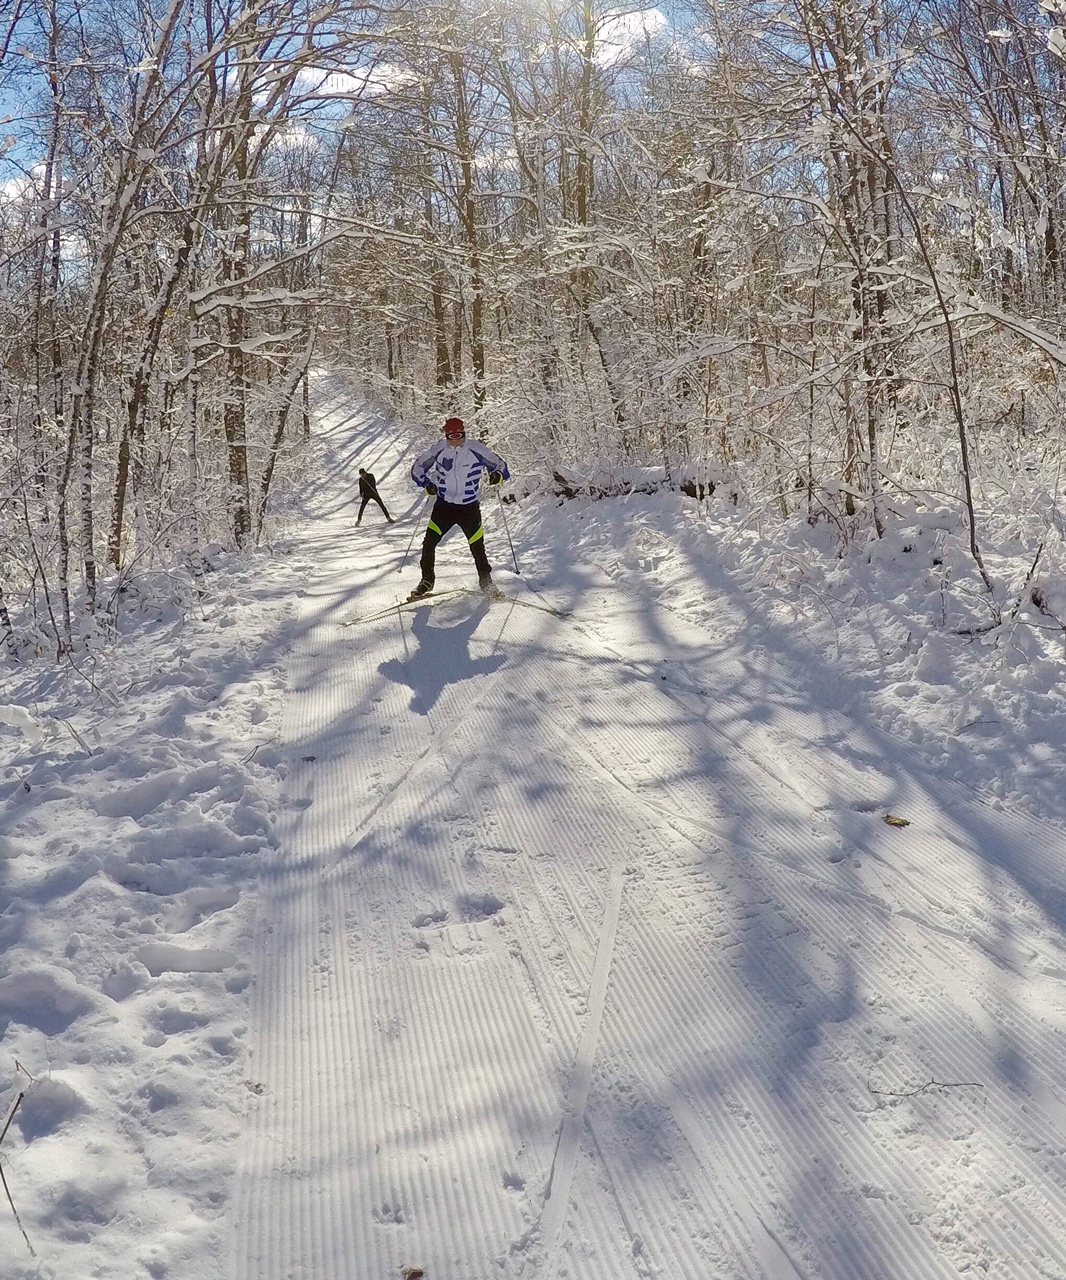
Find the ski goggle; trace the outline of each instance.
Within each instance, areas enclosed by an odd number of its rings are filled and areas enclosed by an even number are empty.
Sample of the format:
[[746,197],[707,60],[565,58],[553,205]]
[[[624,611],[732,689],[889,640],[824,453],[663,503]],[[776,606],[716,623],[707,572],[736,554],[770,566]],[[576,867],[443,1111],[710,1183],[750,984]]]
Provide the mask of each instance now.
[[445,432],[445,438],[449,440],[465,438],[465,432]]

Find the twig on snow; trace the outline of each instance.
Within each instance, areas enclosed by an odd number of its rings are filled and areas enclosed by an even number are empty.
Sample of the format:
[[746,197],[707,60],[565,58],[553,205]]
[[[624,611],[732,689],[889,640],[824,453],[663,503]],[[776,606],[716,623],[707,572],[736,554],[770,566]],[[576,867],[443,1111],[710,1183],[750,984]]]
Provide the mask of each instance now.
[[62,719],[61,721],[66,727],[72,736],[87,755],[92,755],[92,750],[88,745],[83,738],[74,728],[68,720]]
[[0,1146],[1,1146],[17,1111],[25,1095],[25,1091],[20,1091],[16,1097],[7,1117],[2,1131],[0,1131]]
[[905,1098],[923,1094],[932,1089],[942,1089],[968,1087],[985,1087],[981,1082],[940,1082],[931,1078],[927,1083],[908,1090],[882,1090],[876,1089],[868,1081],[868,1089],[872,1094]]

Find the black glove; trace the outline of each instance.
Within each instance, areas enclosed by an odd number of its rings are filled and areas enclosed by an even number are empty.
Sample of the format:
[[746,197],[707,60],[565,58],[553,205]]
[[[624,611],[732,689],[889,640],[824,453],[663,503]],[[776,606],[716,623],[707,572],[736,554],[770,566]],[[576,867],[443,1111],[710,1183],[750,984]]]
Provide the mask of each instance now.
[[490,485],[499,485],[503,480],[503,476],[501,472],[495,471],[489,472],[488,481]]
[[424,488],[425,493],[429,496],[437,496],[437,488],[433,485],[427,484]]

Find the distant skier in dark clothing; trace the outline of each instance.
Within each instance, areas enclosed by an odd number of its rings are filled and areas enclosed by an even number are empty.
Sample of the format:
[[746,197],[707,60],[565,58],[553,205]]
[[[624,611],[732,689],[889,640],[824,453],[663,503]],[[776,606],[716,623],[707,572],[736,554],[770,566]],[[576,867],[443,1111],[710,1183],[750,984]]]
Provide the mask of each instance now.
[[359,490],[361,498],[361,502],[356,522],[356,526],[361,522],[367,503],[372,500],[379,505],[389,523],[394,522],[378,492],[374,475],[360,467],[359,472]]
[[478,487],[482,473],[487,470],[489,483],[495,485],[510,477],[506,461],[480,441],[467,439],[462,418],[448,418],[444,426],[444,438],[419,455],[412,467],[412,481],[437,498],[431,512],[422,548],[420,563],[422,578],[408,599],[415,600],[431,593],[435,579],[435,552],[437,544],[454,525],[458,525],[466,536],[478,573],[480,588],[488,593],[492,591],[491,567],[485,552],[481,511],[478,499]]

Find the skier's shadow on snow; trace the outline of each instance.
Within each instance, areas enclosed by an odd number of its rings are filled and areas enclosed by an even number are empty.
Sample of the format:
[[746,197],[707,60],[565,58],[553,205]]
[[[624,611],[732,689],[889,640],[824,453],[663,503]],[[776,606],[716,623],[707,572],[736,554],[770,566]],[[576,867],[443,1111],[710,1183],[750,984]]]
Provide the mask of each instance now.
[[[386,678],[412,687],[410,710],[418,714],[427,714],[435,705],[442,691],[447,685],[494,672],[505,663],[505,654],[497,653],[481,658],[472,658],[469,652],[470,640],[489,609],[489,601],[480,601],[470,615],[453,625],[432,625],[434,609],[447,610],[447,604],[416,609],[410,629],[417,645],[405,659],[392,659],[381,664],[378,671]],[[437,620],[446,615],[438,614]]]

